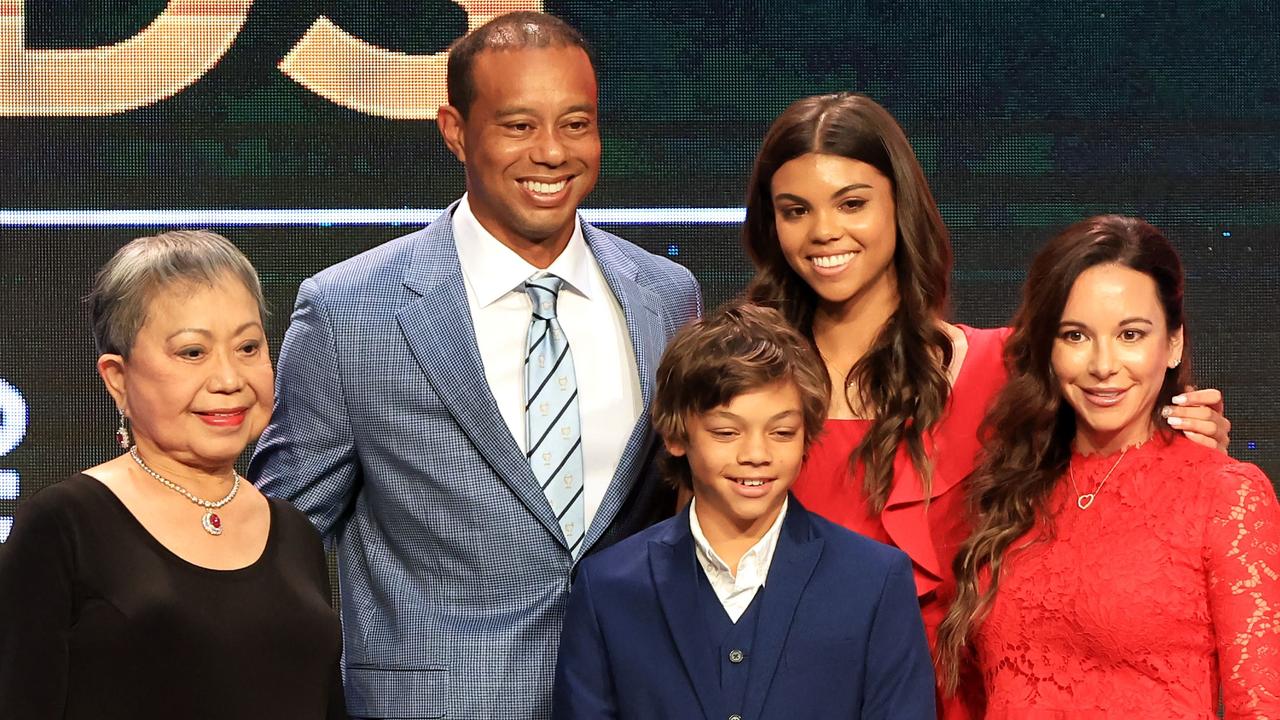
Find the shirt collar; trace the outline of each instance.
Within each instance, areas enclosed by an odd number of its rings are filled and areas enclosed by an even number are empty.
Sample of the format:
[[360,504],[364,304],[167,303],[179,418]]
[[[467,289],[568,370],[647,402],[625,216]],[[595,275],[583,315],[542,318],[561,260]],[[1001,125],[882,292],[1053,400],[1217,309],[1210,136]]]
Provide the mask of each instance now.
[[722,573],[737,579],[748,567],[758,579],[759,586],[763,586],[780,536],[782,524],[788,510],[789,498],[785,498],[781,509],[776,519],[766,532],[741,558],[736,569],[731,569],[716,553],[702,531],[697,515],[695,497],[690,504],[690,527],[695,543],[695,550],[702,565],[710,571]]
[[479,307],[486,307],[512,291],[518,291],[522,283],[532,276],[545,273],[553,274],[560,278],[576,292],[591,300],[598,292],[590,266],[592,259],[584,238],[581,220],[575,216],[574,230],[567,246],[548,268],[542,270],[529,263],[485,229],[475,217],[469,205],[468,195],[464,194],[453,215],[452,226],[457,253],[463,275],[472,289]]

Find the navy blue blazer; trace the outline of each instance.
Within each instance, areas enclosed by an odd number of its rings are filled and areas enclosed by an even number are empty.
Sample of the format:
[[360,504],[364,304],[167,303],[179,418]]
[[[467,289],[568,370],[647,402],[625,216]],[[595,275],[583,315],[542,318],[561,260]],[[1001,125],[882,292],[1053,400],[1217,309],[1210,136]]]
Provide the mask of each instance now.
[[[792,497],[762,595],[742,719],[782,718],[933,720],[935,715],[933,670],[907,555],[861,536],[807,511]],[[698,566],[687,510],[582,562],[572,591],[558,657],[553,719],[644,718],[726,720],[711,713],[720,684],[719,661],[697,611]]]
[[[338,547],[347,709],[360,718],[517,718],[543,720],[549,718],[555,655],[574,562],[541,486],[503,420],[484,373],[452,231],[452,207],[432,225],[333,266],[303,282],[279,358],[274,415],[255,452],[250,471],[266,493],[292,501]],[[669,516],[675,501],[656,477],[653,434],[647,419],[654,372],[669,337],[701,309],[697,283],[686,269],[584,223],[584,238],[625,315],[645,406],[584,540],[587,553]]]

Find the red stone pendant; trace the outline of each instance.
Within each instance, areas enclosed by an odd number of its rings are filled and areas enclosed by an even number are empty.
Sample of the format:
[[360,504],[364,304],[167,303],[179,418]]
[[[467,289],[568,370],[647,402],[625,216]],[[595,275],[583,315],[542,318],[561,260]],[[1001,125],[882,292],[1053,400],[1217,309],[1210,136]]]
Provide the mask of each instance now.
[[222,534],[221,521],[219,516],[211,510],[207,510],[201,520],[203,529],[211,535],[217,536]]

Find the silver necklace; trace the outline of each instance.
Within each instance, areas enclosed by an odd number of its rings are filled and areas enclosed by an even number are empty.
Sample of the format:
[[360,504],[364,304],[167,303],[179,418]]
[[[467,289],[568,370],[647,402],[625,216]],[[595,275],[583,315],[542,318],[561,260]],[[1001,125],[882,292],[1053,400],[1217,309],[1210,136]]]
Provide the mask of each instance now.
[[220,509],[233,500],[237,493],[241,482],[241,476],[233,469],[233,484],[228,494],[219,501],[210,501],[198,497],[183,487],[162,476],[147,465],[139,456],[136,444],[130,448],[130,454],[133,460],[146,472],[168,488],[184,496],[190,501],[206,510],[201,519],[202,528],[211,535],[218,536],[223,533],[221,517],[213,511]]
[[1121,453],[1117,460],[1104,476],[1102,480],[1092,492],[1081,494],[1077,486],[1072,467],[1069,463],[1068,470],[1073,489],[1077,495],[1077,505],[1082,510],[1087,510],[1092,504],[1097,494],[1123,459],[1129,448],[1125,448]]

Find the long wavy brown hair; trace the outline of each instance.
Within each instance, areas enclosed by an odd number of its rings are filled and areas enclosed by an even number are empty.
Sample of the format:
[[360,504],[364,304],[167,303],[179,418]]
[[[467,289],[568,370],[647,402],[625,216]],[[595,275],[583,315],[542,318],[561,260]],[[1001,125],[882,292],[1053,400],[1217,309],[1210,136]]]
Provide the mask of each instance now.
[[[998,589],[1002,564],[1013,543],[1037,526],[1051,533],[1046,507],[1047,498],[1069,466],[1077,419],[1071,406],[1063,400],[1051,366],[1051,356],[1066,303],[1077,278],[1090,267],[1116,263],[1152,277],[1170,333],[1185,325],[1183,306],[1184,275],[1177,253],[1159,230],[1140,219],[1112,215],[1089,218],[1067,228],[1049,242],[1032,261],[1003,358],[1010,378],[985,417],[983,457],[967,482],[975,526],[953,561],[958,593],[939,631],[938,660],[940,675],[948,691],[955,692],[961,666],[967,659],[967,641],[990,607]],[[1181,365],[1167,370],[1151,417],[1157,430],[1166,436],[1173,433],[1158,411],[1183,389],[1190,374],[1189,349],[1184,330]],[[984,589],[983,570],[991,575]]]
[[937,323],[946,313],[952,254],[947,231],[910,144],[896,121],[884,108],[863,95],[842,93],[807,97],[791,104],[772,124],[757,155],[748,191],[742,241],[757,270],[746,292],[752,301],[777,308],[793,325],[812,340],[812,325],[819,297],[788,264],[779,246],[771,187],[774,174],[785,162],[810,153],[837,155],[867,163],[891,181],[896,218],[896,243],[893,257],[900,303],[862,358],[852,365],[844,386],[856,388],[857,405],[874,415],[867,434],[848,459],[853,472],[861,461],[868,504],[875,513],[882,512],[893,483],[893,464],[898,448],[904,444],[928,494],[932,475],[924,435],[943,415],[950,390],[947,368],[954,353],[950,340]]

